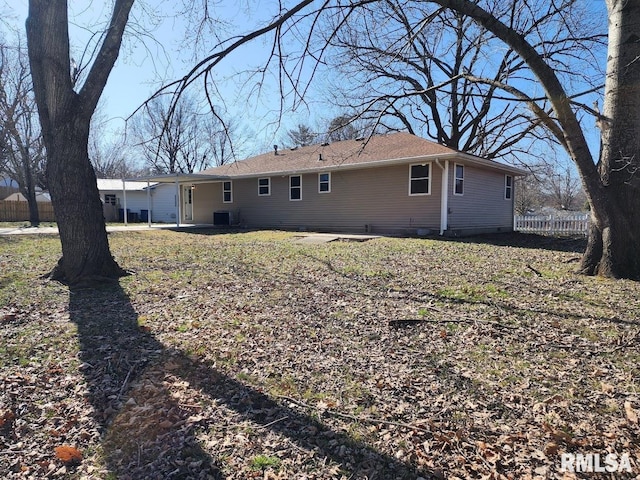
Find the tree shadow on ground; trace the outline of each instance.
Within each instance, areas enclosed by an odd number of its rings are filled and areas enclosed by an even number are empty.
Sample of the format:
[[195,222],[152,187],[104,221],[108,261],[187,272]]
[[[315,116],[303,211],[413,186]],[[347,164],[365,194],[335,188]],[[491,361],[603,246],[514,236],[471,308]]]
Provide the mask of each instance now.
[[561,237],[519,232],[502,233],[486,234],[467,237],[447,237],[446,240],[461,243],[466,243],[485,244],[497,246],[505,246],[519,248],[538,249],[571,253],[581,254],[586,250],[587,239],[583,236],[573,236]]
[[[517,232],[505,232],[503,233],[491,233],[460,237],[431,236],[427,238],[460,243],[470,243],[512,247],[516,248],[539,249],[571,253],[581,254],[586,250],[587,239],[583,236],[556,236]],[[174,227],[166,229],[175,232],[211,236],[229,234],[248,233],[258,231],[265,231],[274,229],[245,228],[220,226],[194,226]],[[310,234],[314,231],[304,232],[292,230],[279,230],[291,233],[299,233]],[[337,233],[328,231],[322,233]]]
[[80,349],[81,368],[89,388],[89,400],[101,432],[104,459],[110,473],[121,479],[162,478],[226,479],[224,459],[214,447],[206,452],[197,437],[211,420],[198,415],[198,403],[185,401],[174,388],[172,378],[180,380],[192,392],[205,396],[244,421],[251,421],[259,431],[277,434],[308,456],[323,462],[327,460],[339,465],[342,474],[351,479],[375,478],[414,479],[419,476],[429,476],[411,466],[378,451],[344,433],[333,430],[315,418],[294,408],[293,404],[286,405],[218,370],[212,364],[192,359],[184,353],[167,347],[138,323],[138,314],[119,284],[107,288],[95,289],[71,289],[70,294],[69,317],[77,326]]

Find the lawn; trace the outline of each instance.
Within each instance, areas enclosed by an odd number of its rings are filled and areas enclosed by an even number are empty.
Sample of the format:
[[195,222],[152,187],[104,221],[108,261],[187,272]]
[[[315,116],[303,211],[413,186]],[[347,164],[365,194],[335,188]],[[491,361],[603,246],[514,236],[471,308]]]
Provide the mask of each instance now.
[[[159,231],[110,234],[113,255],[132,275],[109,287],[73,291],[41,277],[54,266],[61,252],[56,236],[0,237],[0,478],[142,479],[179,478],[262,479],[583,478],[561,470],[563,454],[598,455],[629,462],[632,470],[615,478],[633,478],[640,473],[640,333],[640,284],[575,275],[583,242],[514,234],[457,241],[391,238],[311,244],[300,243],[293,232],[216,233],[204,230],[189,232]],[[612,478],[606,471],[588,478]]]

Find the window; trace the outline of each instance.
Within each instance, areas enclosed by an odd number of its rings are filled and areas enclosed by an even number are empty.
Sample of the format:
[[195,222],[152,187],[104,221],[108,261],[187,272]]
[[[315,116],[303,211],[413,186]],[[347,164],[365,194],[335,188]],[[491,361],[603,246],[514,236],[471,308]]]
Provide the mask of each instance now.
[[223,182],[223,203],[232,203],[232,182],[230,181],[227,181]]
[[459,164],[455,164],[454,195],[463,195],[464,191],[464,166]]
[[269,196],[270,194],[270,178],[259,178],[258,181],[258,195],[261,196]]
[[319,173],[318,177],[319,185],[319,193],[330,193],[331,191],[331,174],[329,173]]
[[302,199],[302,194],[301,190],[302,190],[301,178],[302,177],[299,175],[289,177],[290,189],[290,194],[289,199],[292,201],[298,201]]
[[117,205],[117,199],[115,194],[105,194],[104,197],[104,203],[106,204],[113,205]]
[[430,164],[415,164],[410,166],[410,178],[409,195],[430,195]]
[[509,175],[505,175],[505,199],[509,200],[512,199],[513,181],[513,177]]

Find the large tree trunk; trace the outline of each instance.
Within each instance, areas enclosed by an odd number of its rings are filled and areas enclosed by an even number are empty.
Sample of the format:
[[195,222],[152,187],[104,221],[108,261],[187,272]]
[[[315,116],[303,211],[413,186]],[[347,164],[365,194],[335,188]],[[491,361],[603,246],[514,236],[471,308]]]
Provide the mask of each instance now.
[[117,57],[133,0],[115,0],[110,23],[94,62],[80,91],[76,93],[74,81],[71,77],[68,29],[67,4],[66,0],[29,0],[29,15],[27,21],[27,34],[29,55],[33,84],[47,157],[47,178],[62,243],[62,258],[52,273],[52,277],[74,285],[117,278],[125,274],[111,255],[94,171],[88,158],[88,139],[91,118]]
[[40,224],[38,205],[37,206],[36,189],[34,183],[33,174],[28,151],[21,151],[23,169],[25,174],[24,177],[23,193],[28,202],[29,214],[29,219],[31,227],[36,227]]
[[62,247],[62,257],[50,277],[70,284],[93,283],[109,278],[117,278],[125,274],[113,258],[110,252],[103,213],[94,170],[90,163],[87,150],[89,129],[88,123],[78,120],[71,114],[69,120],[56,128],[52,140],[52,145],[47,145],[48,159],[46,174],[58,225]]
[[35,189],[32,188],[28,190],[28,194],[26,197],[28,202],[29,214],[29,221],[31,226],[35,227],[39,226],[40,221],[39,216],[39,211],[37,202]]
[[[599,171],[603,187],[602,194],[593,196],[590,201],[594,207],[588,245],[582,261],[581,272],[589,274],[597,274],[612,277],[640,279],[640,177],[640,86],[640,0],[607,0],[609,23],[608,53],[603,118],[600,123],[602,131],[602,145]],[[604,211],[605,215],[599,215],[597,211]]]

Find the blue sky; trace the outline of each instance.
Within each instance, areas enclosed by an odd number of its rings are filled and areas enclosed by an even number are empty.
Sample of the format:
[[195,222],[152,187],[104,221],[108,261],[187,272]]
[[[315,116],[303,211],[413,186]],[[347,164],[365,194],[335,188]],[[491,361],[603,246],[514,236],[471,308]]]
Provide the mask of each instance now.
[[[155,0],[146,2],[152,5],[152,16],[144,2],[136,2],[131,18],[129,31],[117,62],[110,76],[101,101],[102,114],[109,119],[108,130],[115,131],[124,127],[126,118],[162,85],[183,76],[195,62],[195,53],[202,56],[207,50],[194,51],[194,43],[185,43],[185,36],[192,26],[186,18],[176,15],[176,9],[181,2]],[[232,118],[239,120],[255,145],[252,150],[263,151],[283,137],[285,131],[300,123],[311,123],[309,112],[303,111],[286,115],[278,131],[279,93],[274,83],[268,80],[264,85],[262,95],[256,96],[248,86],[241,88],[242,72],[262,64],[268,56],[269,46],[264,39],[258,39],[223,61],[215,70],[216,83]],[[69,0],[70,38],[73,58],[80,64],[85,45],[90,41],[92,32],[99,30],[100,23],[108,14],[111,3],[95,0]],[[250,30],[269,17],[269,6],[273,7],[274,2],[257,0],[252,2],[250,11],[244,2],[224,2],[228,7],[217,7],[215,15],[223,18],[228,25],[234,24],[235,28],[229,27],[229,31],[238,34]],[[24,31],[24,23],[28,11],[27,0],[0,0],[0,14],[4,14],[6,20]],[[193,93],[197,95],[201,85],[198,81]],[[133,30],[146,32],[142,36]],[[220,33],[224,38],[231,33]]]
[[[192,41],[185,38],[193,26],[185,16],[176,15],[176,10],[184,2],[168,0],[141,0],[135,4],[130,23],[130,34],[125,40],[121,53],[103,94],[101,106],[102,114],[109,119],[108,130],[114,133],[125,126],[124,120],[164,83],[179,78],[192,67],[196,58],[206,54],[207,50],[196,50]],[[251,90],[252,82],[241,88],[238,83],[242,78],[241,72],[264,63],[269,51],[268,40],[258,39],[221,63],[215,70],[216,83],[232,118],[239,122],[251,139],[250,154],[269,150],[274,143],[281,144],[286,131],[299,123],[314,126],[342,112],[331,112],[329,106],[314,108],[322,98],[320,93],[310,96],[311,111],[304,109],[284,116],[278,130],[278,110],[280,93],[272,80],[268,80],[263,87],[262,95],[258,96]],[[83,47],[90,41],[92,31],[100,31],[101,23],[110,12],[111,2],[95,0],[69,0],[70,33],[73,57],[80,62]],[[222,36],[247,32],[266,22],[277,3],[271,0],[221,2],[212,16],[224,19],[229,30],[218,29]],[[24,31],[24,23],[27,13],[27,0],[0,0],[0,15]],[[601,9],[604,1],[587,0],[595,8]],[[322,117],[315,117],[312,112],[322,112]],[[214,42],[209,37],[209,47]],[[13,18],[6,13],[13,13]]]

